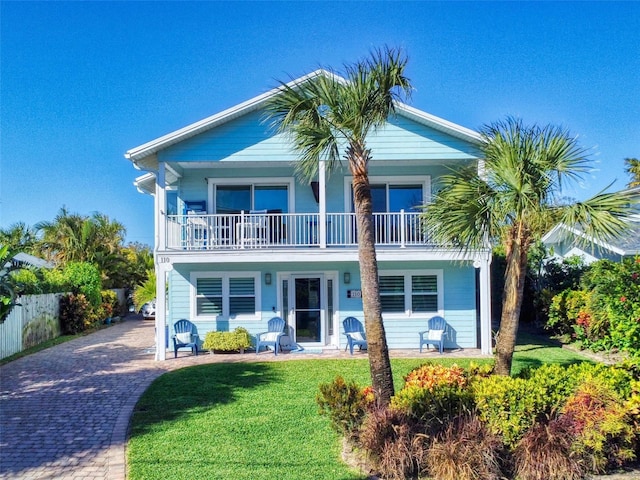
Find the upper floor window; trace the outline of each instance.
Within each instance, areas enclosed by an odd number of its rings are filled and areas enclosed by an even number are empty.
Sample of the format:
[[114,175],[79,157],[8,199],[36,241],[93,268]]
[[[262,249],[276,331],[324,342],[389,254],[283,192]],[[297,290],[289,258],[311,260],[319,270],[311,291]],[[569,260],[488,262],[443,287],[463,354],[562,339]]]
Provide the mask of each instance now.
[[[387,178],[379,177],[370,177],[370,186],[372,198],[372,209],[374,213],[384,213],[399,212],[403,210],[406,212],[413,212],[418,211],[420,206],[424,204],[429,192],[429,188],[430,182],[429,177],[419,176],[413,177],[391,177]],[[353,190],[351,185],[349,185],[350,209],[351,213],[355,211],[353,200]]]
[[289,189],[288,185],[261,185],[251,184],[241,185],[237,184],[223,185],[215,185],[215,213],[222,214],[236,214],[242,211],[249,212],[253,210],[266,210],[273,213],[288,213],[289,209]]

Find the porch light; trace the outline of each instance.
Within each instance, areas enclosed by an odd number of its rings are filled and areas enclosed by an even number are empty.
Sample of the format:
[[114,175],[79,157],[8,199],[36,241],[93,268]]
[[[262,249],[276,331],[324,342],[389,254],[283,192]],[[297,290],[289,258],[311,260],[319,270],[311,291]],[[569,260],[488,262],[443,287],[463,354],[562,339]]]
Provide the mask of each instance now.
[[272,281],[272,277],[271,273],[265,273],[265,278],[264,276],[265,284],[267,285],[271,285]]
[[350,272],[344,272],[343,279],[345,284],[349,284],[351,279],[350,274]]

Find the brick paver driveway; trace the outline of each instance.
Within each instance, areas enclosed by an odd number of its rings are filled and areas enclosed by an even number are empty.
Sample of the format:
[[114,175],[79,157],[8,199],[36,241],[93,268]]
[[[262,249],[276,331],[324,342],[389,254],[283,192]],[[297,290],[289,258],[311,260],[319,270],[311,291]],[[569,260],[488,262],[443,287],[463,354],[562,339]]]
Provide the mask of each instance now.
[[130,318],[125,321],[105,329],[20,359],[0,367],[0,479],[103,479],[116,480],[125,478],[124,446],[129,418],[136,401],[153,379],[180,362],[154,362],[151,348],[154,342],[154,323]]
[[[120,480],[125,478],[125,446],[128,423],[136,402],[152,381],[164,372],[191,365],[216,362],[273,361],[318,358],[366,358],[366,353],[356,353],[353,357],[341,350],[306,355],[261,353],[259,357],[252,353],[241,355],[201,355],[196,357],[185,351],[176,359],[169,353],[166,363],[153,360],[154,322],[141,320],[137,317],[130,317],[125,321],[97,332],[22,358],[0,367],[0,479],[24,479]],[[436,351],[420,354],[416,350],[394,351],[393,356],[439,357]],[[482,357],[477,350],[452,352],[456,356]]]

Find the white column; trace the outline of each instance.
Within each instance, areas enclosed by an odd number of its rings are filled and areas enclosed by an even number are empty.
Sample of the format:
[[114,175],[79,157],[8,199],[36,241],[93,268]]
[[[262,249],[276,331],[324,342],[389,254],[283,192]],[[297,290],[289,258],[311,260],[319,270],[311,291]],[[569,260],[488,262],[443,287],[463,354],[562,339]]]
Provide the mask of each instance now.
[[167,331],[166,333],[167,316],[166,291],[167,277],[167,273],[171,268],[168,257],[164,256],[156,257],[156,313],[155,322],[156,344],[155,361],[164,361],[166,357]]
[[327,233],[326,208],[326,168],[325,161],[319,161],[319,166],[319,232],[318,230],[319,238],[320,248],[326,248]]
[[491,253],[486,253],[480,261],[479,284],[480,282],[480,309],[481,343],[481,349],[482,353],[488,355],[492,354],[491,307],[490,271],[491,259]]
[[167,256],[162,255],[166,250],[166,181],[165,166],[164,162],[160,162],[156,178],[154,223],[155,233],[155,260],[156,282],[156,315],[155,319],[156,341],[156,350],[155,359],[161,361],[166,360],[166,333],[165,329],[166,321],[166,266],[169,265]]

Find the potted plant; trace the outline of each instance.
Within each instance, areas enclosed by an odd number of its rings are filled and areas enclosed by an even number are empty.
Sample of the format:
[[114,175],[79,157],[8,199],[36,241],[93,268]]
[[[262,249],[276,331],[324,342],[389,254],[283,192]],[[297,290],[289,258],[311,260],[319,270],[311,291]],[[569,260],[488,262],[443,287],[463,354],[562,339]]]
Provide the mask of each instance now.
[[232,353],[237,352],[244,353],[245,349],[251,346],[251,336],[245,328],[241,327],[237,327],[234,331],[230,332],[215,331],[207,333],[202,347],[212,353]]

